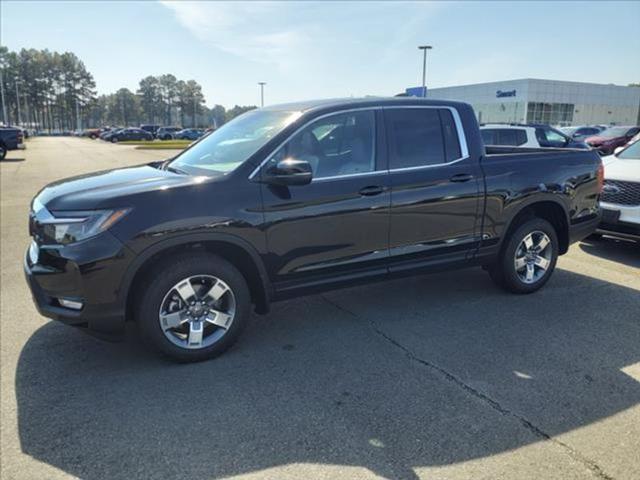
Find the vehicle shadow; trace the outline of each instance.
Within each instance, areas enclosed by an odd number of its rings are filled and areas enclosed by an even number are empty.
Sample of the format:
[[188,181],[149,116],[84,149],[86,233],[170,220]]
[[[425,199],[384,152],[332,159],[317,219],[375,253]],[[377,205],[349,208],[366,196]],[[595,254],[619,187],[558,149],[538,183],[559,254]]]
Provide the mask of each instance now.
[[[219,478],[295,463],[358,466],[390,479],[416,479],[415,467],[451,464],[495,455],[597,422],[640,403],[640,383],[620,370],[640,360],[639,291],[558,269],[548,286],[533,296],[512,296],[494,288],[480,268],[358,287],[274,305],[271,315],[254,318],[237,345],[215,361],[186,365],[174,364],[142,349],[135,339],[119,344],[104,343],[60,325],[49,322],[31,337],[21,353],[16,376],[19,434],[23,452],[80,478]],[[603,309],[602,291],[610,304],[625,305],[625,310],[612,316]]]
[[8,163],[17,162],[21,162],[25,161],[25,158],[9,158],[5,157],[4,159],[0,160],[0,163]]
[[586,253],[634,267],[640,268],[640,242],[636,242],[629,240],[618,239],[611,237],[604,237],[597,239],[588,238],[582,241],[579,245],[582,250]]

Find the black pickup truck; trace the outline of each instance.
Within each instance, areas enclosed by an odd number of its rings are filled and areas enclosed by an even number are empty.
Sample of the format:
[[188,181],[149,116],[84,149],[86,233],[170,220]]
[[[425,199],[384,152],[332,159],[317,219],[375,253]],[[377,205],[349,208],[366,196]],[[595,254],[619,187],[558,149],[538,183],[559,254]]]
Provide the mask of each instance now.
[[107,337],[118,337],[126,320],[137,321],[142,337],[161,352],[183,361],[203,360],[221,353],[235,341],[249,317],[252,304],[262,314],[273,301],[355,283],[451,268],[483,266],[497,284],[514,293],[531,293],[543,286],[552,274],[559,255],[566,253],[570,244],[594,232],[600,217],[598,201],[604,175],[598,153],[586,150],[484,147],[473,110],[468,104],[410,98],[376,99],[371,98],[293,103],[251,111],[230,122],[170,160],[67,179],[47,186],[33,200],[29,224],[33,240],[25,258],[25,272],[41,314]]
[[7,152],[11,150],[24,149],[25,147],[23,142],[24,138],[23,132],[21,129],[12,127],[0,127],[0,160],[3,160],[6,156]]

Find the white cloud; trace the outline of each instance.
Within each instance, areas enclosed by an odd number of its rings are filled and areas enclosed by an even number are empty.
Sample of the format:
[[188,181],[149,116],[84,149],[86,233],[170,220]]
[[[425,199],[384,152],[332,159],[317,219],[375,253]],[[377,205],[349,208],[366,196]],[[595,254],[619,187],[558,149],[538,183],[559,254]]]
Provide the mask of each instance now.
[[358,62],[355,52],[360,52],[375,44],[380,50],[379,54],[372,56],[374,61],[388,58],[395,47],[410,37],[441,4],[430,3],[324,2],[212,2],[165,1],[161,4],[173,11],[178,21],[199,39],[215,48],[253,62],[273,65],[282,73],[298,72],[302,70],[323,68],[318,60],[333,62]]
[[283,70],[290,69],[311,40],[302,26],[294,27],[288,25],[286,20],[293,6],[268,2],[189,2],[161,1],[162,4],[174,12],[179,22],[200,40],[218,49],[254,62],[273,64]]

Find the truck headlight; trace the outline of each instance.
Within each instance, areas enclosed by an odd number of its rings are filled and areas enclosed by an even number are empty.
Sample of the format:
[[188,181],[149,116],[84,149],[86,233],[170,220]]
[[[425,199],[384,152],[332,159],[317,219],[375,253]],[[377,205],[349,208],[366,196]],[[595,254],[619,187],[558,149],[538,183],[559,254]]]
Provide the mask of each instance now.
[[79,211],[51,212],[54,217],[42,222],[45,236],[50,239],[54,240],[59,244],[66,245],[72,243],[81,241],[94,236],[108,229],[128,213],[130,209],[122,209],[91,211]]

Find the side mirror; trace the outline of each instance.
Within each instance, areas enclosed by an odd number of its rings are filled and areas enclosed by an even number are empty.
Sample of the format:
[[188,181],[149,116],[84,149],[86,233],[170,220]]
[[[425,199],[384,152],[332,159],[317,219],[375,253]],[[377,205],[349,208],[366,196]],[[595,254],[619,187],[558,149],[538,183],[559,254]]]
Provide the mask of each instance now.
[[615,155],[619,154],[623,149],[624,151],[624,146],[620,146],[615,148],[613,154],[614,152],[614,156]]
[[277,162],[277,164],[268,168],[263,177],[267,183],[284,186],[300,186],[309,184],[312,179],[312,168],[309,162],[305,160],[299,160],[292,158],[288,158]]

